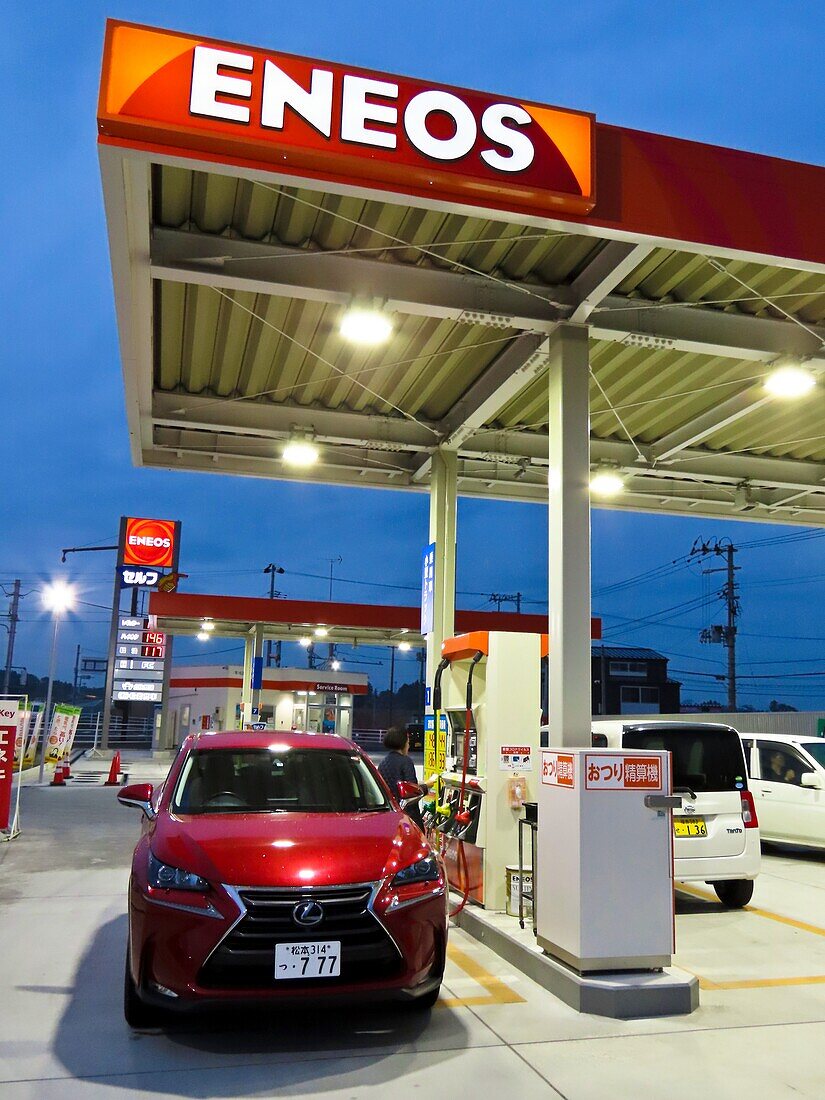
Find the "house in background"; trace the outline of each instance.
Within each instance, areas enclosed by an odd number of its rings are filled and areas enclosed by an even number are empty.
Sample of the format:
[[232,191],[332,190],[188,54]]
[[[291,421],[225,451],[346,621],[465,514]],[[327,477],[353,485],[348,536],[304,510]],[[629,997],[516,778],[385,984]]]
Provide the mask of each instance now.
[[591,648],[591,673],[592,713],[608,715],[633,714],[680,714],[680,683],[669,678],[667,672],[668,658],[654,650],[644,647],[613,645],[594,642]]

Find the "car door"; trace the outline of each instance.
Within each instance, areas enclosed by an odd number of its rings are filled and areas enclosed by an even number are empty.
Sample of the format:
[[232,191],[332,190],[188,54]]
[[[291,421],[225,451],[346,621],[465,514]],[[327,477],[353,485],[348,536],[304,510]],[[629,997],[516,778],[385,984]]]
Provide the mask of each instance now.
[[[806,762],[795,748],[788,743],[760,740],[758,744],[759,768],[757,815],[764,838],[804,843],[809,830],[807,821],[812,800],[808,796],[814,792],[800,784],[803,772],[811,770],[810,763]],[[753,782],[753,789],[757,790],[757,781]]]

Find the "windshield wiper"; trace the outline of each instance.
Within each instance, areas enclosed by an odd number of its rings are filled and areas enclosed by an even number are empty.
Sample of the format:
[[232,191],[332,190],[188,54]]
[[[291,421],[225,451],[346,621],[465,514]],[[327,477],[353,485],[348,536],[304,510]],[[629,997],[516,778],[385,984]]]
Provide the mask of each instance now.
[[688,793],[693,800],[696,800],[697,796],[696,792],[692,788],[688,786],[676,786],[672,789],[674,794]]

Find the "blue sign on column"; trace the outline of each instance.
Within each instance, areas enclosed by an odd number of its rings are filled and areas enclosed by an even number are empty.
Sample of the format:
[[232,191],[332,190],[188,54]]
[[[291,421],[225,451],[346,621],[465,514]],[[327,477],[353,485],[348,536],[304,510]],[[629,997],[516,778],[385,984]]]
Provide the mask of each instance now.
[[424,636],[433,632],[434,598],[435,552],[436,546],[434,542],[424,548],[422,559],[421,623],[421,632]]
[[251,691],[259,690],[262,688],[263,668],[263,657],[253,657],[252,661],[251,680]]

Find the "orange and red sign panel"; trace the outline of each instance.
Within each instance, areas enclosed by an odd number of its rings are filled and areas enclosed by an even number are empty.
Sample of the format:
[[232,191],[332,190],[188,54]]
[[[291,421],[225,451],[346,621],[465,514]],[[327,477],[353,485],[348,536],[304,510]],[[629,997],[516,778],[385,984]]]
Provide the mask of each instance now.
[[122,564],[144,567],[161,568],[171,567],[174,563],[176,525],[175,521],[130,517],[126,519]]
[[618,754],[587,754],[584,759],[585,786],[589,790],[662,790],[664,782],[662,759],[657,756],[625,756]]
[[546,785],[566,787],[571,789],[575,788],[575,758],[572,754],[568,754],[551,751],[542,751],[541,782]]
[[587,214],[595,204],[593,157],[595,121],[591,114],[563,109],[207,39],[112,20],[108,22],[98,116],[102,143],[125,143],[175,155],[198,156],[289,174],[418,195],[475,206],[523,210],[547,216],[559,212]]

